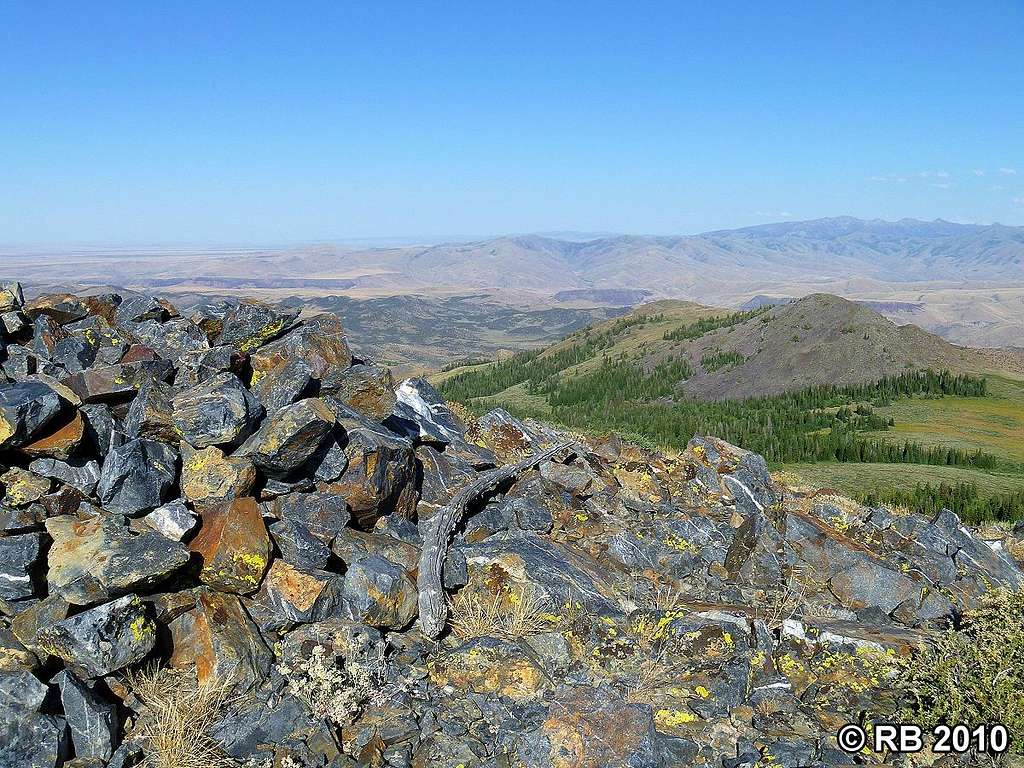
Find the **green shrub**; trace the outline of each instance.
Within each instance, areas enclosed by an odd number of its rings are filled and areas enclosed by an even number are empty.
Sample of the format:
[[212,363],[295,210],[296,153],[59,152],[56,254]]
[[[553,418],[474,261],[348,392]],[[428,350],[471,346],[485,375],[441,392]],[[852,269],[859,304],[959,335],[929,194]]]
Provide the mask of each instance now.
[[980,608],[965,613],[960,628],[947,630],[927,650],[895,662],[895,684],[904,706],[898,720],[916,723],[928,730],[941,723],[977,725],[987,723],[1002,723],[1007,727],[1011,740],[1010,753],[1024,754],[1024,594],[1001,588],[993,590],[984,597]]

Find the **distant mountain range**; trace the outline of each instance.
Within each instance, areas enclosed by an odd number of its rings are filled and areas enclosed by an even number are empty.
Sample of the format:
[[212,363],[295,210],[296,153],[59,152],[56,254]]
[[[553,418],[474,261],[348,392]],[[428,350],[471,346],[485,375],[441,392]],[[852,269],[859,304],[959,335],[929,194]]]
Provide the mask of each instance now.
[[619,235],[583,241],[534,235],[506,236],[475,242],[387,248],[355,248],[325,245],[278,251],[180,254],[171,257],[133,256],[122,251],[107,259],[93,251],[79,258],[5,255],[4,277],[67,279],[71,271],[79,280],[162,286],[191,282],[195,285],[244,287],[250,281],[257,287],[295,287],[298,282],[310,287],[401,289],[404,293],[419,288],[513,289],[553,294],[569,291],[620,289],[651,291],[656,296],[695,297],[742,281],[871,279],[883,282],[1024,280],[1024,227],[971,225],[907,219],[894,222],[839,217],[802,222],[779,223],[679,237]]

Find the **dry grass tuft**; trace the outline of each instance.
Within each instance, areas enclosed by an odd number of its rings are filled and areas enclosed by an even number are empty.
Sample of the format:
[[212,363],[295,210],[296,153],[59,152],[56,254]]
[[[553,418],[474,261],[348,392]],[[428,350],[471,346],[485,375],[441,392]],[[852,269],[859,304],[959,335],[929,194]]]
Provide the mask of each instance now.
[[683,587],[677,584],[651,583],[634,575],[630,592],[630,598],[637,607],[647,610],[666,612],[683,611],[687,606],[687,594]]
[[208,729],[214,724],[226,705],[230,681],[198,682],[191,673],[165,668],[152,666],[128,674],[126,682],[135,696],[142,702],[144,708],[138,732],[149,768],[232,768],[238,764],[226,756],[221,747],[208,733]]
[[814,507],[829,505],[839,510],[843,513],[851,517],[855,518],[862,514],[864,507],[856,501],[845,496],[833,493],[816,495],[813,500]]
[[488,636],[496,636],[514,639],[551,630],[551,624],[544,619],[540,600],[532,590],[523,585],[504,584],[494,592],[485,588],[477,588],[470,584],[456,595],[451,604],[451,622],[454,633],[461,639]]

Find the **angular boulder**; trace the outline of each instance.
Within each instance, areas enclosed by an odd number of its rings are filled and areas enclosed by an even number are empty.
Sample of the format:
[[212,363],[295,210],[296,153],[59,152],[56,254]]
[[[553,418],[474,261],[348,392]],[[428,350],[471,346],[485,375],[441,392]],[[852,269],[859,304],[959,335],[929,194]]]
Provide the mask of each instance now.
[[92,679],[106,675],[141,661],[154,647],[156,640],[155,626],[143,602],[136,595],[127,595],[114,601],[90,609],[65,619],[42,630],[38,639],[39,645],[48,652],[64,661],[87,678]]
[[255,397],[232,372],[219,374],[208,380],[175,396],[173,402],[173,420],[177,433],[192,446],[200,449],[211,446],[226,446],[240,443],[252,430],[261,414],[261,408]]
[[348,617],[372,627],[400,630],[410,624],[417,614],[417,589],[407,571],[384,558],[376,555],[371,555],[351,565],[345,574],[343,592],[345,600],[344,609]]
[[217,340],[217,345],[231,345],[244,352],[251,353],[269,341],[282,334],[291,327],[299,313],[297,308],[280,308],[258,302],[242,302],[224,318],[221,333]]
[[149,526],[171,540],[180,541],[195,529],[198,524],[198,519],[182,500],[178,499],[161,506],[146,515],[143,519]]
[[177,453],[166,444],[150,440],[136,438],[110,450],[104,461],[98,488],[100,502],[109,510],[120,514],[133,515],[155,508],[165,501],[177,477]]
[[162,382],[155,381],[144,384],[132,402],[124,422],[124,430],[128,436],[172,444],[177,444],[179,437],[175,427],[172,402],[175,394],[174,388]]
[[63,670],[51,681],[59,687],[61,700],[77,758],[94,758],[105,761],[112,757],[118,738],[119,721],[115,704],[105,699],[102,694],[67,670]]
[[61,412],[61,402],[56,392],[45,384],[33,381],[24,381],[6,384],[0,383],[0,449],[16,447],[29,442],[42,434],[44,429]]
[[49,569],[47,578],[51,592],[58,594],[72,604],[87,605],[108,600],[135,590],[144,590],[166,579],[186,564],[190,557],[187,547],[156,532],[133,533],[124,523],[124,518],[101,514],[90,519],[82,520],[72,516],[53,517],[46,521],[47,531],[53,540],[48,556]]
[[0,600],[17,600],[30,597],[34,595],[33,572],[42,551],[42,536],[34,532],[19,535],[0,537]]
[[203,590],[198,595],[195,608],[174,619],[169,625],[173,644],[172,665],[179,668],[194,668],[200,683],[208,682],[228,686],[239,695],[270,676],[273,656],[255,625],[236,596]]
[[238,453],[250,457],[255,465],[271,476],[280,477],[295,471],[315,455],[329,437],[335,425],[335,414],[325,401],[319,398],[310,398],[285,406],[267,418],[260,429],[242,447]]
[[181,485],[183,494],[189,501],[198,502],[210,499],[230,499],[249,495],[257,479],[257,471],[251,460],[245,457],[227,456],[217,447],[211,446],[201,450],[197,450],[187,443],[181,443],[182,461]]
[[270,562],[271,549],[269,535],[255,499],[244,497],[225,502],[204,506],[202,512],[202,528],[189,546],[202,558],[201,580],[218,591],[241,594],[249,594],[257,590]]
[[331,314],[321,314],[308,319],[280,339],[264,346],[252,353],[251,363],[256,377],[264,375],[294,359],[301,359],[309,366],[315,379],[320,382],[321,391],[329,391],[352,363],[352,356],[347,344],[344,329],[339,318]]

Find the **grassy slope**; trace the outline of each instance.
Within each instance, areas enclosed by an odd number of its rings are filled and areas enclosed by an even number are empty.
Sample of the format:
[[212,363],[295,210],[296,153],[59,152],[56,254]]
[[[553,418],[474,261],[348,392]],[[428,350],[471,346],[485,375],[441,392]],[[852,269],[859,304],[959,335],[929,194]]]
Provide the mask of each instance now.
[[884,487],[912,487],[918,483],[937,485],[944,482],[950,484],[960,481],[974,482],[983,495],[1010,492],[1024,489],[1024,475],[1017,472],[989,472],[971,468],[905,464],[851,463],[822,462],[815,464],[784,464],[782,468],[798,477],[809,486],[820,488],[832,488],[848,493],[871,490]]
[[[886,440],[918,442],[926,446],[939,446],[991,453],[1018,465],[1024,465],[1024,381],[999,375],[988,374],[989,395],[984,398],[947,397],[938,399],[912,398],[877,410],[880,414],[892,417],[897,424],[886,432],[865,433]],[[962,481],[975,483],[983,495],[1009,492],[1024,489],[1024,472],[1020,467],[991,472],[972,468],[897,464],[820,463],[816,464],[788,464],[783,467],[813,486],[830,487],[847,492],[867,491],[882,486],[951,483]]]
[[897,424],[884,437],[901,440],[913,440],[929,446],[955,447],[970,450],[980,449],[1018,463],[1024,463],[1024,381],[989,375],[988,379],[990,395],[984,398],[957,398],[951,397],[934,400],[915,399],[899,402],[877,411],[882,415],[892,417]]

